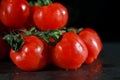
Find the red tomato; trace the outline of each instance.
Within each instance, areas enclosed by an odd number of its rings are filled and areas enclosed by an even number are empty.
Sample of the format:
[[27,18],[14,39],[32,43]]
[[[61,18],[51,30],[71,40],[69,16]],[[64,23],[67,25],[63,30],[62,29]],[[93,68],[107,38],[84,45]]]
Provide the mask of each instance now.
[[29,15],[29,5],[27,1],[25,0],[2,0],[1,3],[1,10],[0,14],[1,20],[3,24],[9,27],[18,27],[24,24],[26,21]]
[[82,42],[82,38],[81,40],[78,35],[72,32],[68,32],[64,34],[63,35],[63,36],[61,40],[57,43],[53,50],[51,54],[52,60],[54,63],[55,64],[61,68],[66,69],[75,69],[79,68],[86,59],[88,54],[87,48],[83,41]]
[[97,59],[98,56],[102,48],[102,43],[100,38],[97,32],[94,30],[90,28],[86,28],[84,29],[78,34],[80,38],[84,41],[88,49],[88,56],[85,62],[85,63],[89,64],[93,62],[96,58]]
[[42,6],[40,9],[36,10],[33,16],[34,21],[36,25],[39,29],[44,31],[47,30],[52,30],[59,29],[63,27],[67,24],[68,18],[68,13],[67,8],[62,5],[63,4],[57,3],[53,3],[51,4],[46,6]]
[[9,55],[10,47],[5,40],[1,39],[4,37],[0,34],[0,60],[2,60],[8,57]]
[[32,27],[36,26],[33,19],[33,15],[36,10],[40,8],[40,6],[33,5],[35,6],[30,6],[30,13],[26,23],[25,24],[25,25],[28,30]]
[[35,36],[25,36],[23,37],[24,41],[24,44],[20,50],[18,51],[17,52],[11,49],[10,53],[10,57],[15,64],[21,69],[27,71],[33,71],[38,70],[44,68],[47,63],[47,55],[48,57],[47,52],[47,50],[42,40]]

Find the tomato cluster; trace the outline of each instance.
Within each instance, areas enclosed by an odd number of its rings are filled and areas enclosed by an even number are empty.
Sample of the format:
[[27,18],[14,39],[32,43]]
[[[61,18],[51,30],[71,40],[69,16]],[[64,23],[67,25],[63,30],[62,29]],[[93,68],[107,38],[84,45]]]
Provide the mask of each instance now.
[[[63,27],[67,24],[68,20],[68,12],[66,7],[60,3],[55,2],[54,4],[51,0],[37,0],[39,1],[39,5],[35,3],[31,5],[29,4],[27,0],[2,0],[0,4],[0,43],[2,46],[0,45],[0,48],[2,48],[2,50],[0,50],[0,58],[1,60],[1,56],[5,56],[4,54],[10,55],[10,58],[17,67],[23,70],[28,71],[34,71],[43,69],[46,65],[51,64],[53,64],[61,68],[66,69],[75,69],[80,68],[82,64],[90,64],[94,62],[97,58],[99,54],[102,49],[102,43],[100,38],[96,31],[91,28],[85,28],[81,29],[69,28]],[[3,31],[5,31],[6,35]]]

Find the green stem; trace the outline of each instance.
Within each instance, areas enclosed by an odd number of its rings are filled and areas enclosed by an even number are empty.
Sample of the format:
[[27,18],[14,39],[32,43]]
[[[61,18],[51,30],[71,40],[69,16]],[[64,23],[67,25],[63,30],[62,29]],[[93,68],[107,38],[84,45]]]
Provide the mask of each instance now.
[[[11,32],[11,33],[4,36],[3,39],[5,39],[11,47],[13,50],[18,51],[19,51],[19,50],[24,44],[24,42],[23,37],[26,36],[31,36],[32,35],[37,36],[45,40],[48,44],[55,45],[56,45],[56,44],[61,38],[63,34],[63,33],[67,32],[71,32],[78,33],[84,28],[75,29],[69,28],[65,28],[65,27],[62,29],[55,30],[45,31],[41,31],[34,27],[29,30],[20,30],[20,32]],[[48,39],[53,38],[54,40],[54,42],[53,42]]]
[[45,6],[53,3],[52,2],[51,0],[38,0],[35,2],[36,1],[31,1],[29,2],[30,6],[36,5],[41,6]]
[[66,31],[69,32],[73,32],[77,34],[81,32],[83,29],[83,28],[74,29],[70,28],[67,28]]
[[[37,30],[39,31],[36,32],[32,34],[36,36],[37,36],[43,39],[48,43],[52,45],[55,45],[60,39],[62,35],[62,34],[66,32],[65,30],[59,29],[61,30],[57,30],[45,31],[45,32]],[[52,42],[48,39],[50,38],[53,38],[54,40],[54,42]]]
[[43,4],[41,0],[37,0],[37,2],[35,2],[35,5],[37,5],[40,6],[38,5],[43,6]]
[[30,2],[30,4],[35,5],[41,6],[45,6],[53,3],[52,2],[51,0],[37,0],[37,2]]
[[5,40],[6,40],[13,50],[17,51],[22,47],[24,43],[23,38],[21,34],[11,33],[6,35],[2,38]]
[[48,5],[53,3],[52,2],[51,0],[42,0],[44,5]]
[[83,29],[84,28],[78,28],[76,31],[77,34],[81,32]]

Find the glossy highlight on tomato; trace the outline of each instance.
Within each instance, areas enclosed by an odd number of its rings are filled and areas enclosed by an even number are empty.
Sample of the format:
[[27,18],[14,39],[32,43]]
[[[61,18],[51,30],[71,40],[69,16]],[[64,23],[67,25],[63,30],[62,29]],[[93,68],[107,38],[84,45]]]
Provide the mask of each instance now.
[[86,59],[88,55],[88,51],[86,46],[82,40],[83,39],[80,39],[78,35],[76,33],[70,32],[68,32],[62,35],[64,36],[62,38],[56,45],[53,49],[52,54],[51,52],[52,58],[52,62],[53,60],[54,64],[61,68],[66,69],[75,69],[80,68],[80,67],[84,62]]
[[44,68],[47,63],[47,50],[43,42],[42,41],[42,40],[35,36],[24,36],[24,44],[20,50],[18,51],[14,51],[12,48],[10,52],[10,57],[12,60],[15,65],[16,63],[16,66],[22,70],[29,71],[34,71],[39,70]]
[[3,24],[9,27],[19,27],[25,23],[29,15],[29,3],[25,0],[2,0],[1,3],[0,8],[1,6],[0,14],[1,20]]
[[102,42],[99,35],[98,34],[94,29],[90,28],[85,28],[81,31],[80,32],[79,34],[78,34],[80,38],[84,41],[88,49],[88,56],[85,62],[87,64],[89,64],[95,61],[97,58],[99,54],[102,49],[103,45],[102,46]]
[[36,10],[33,16],[34,21],[38,29],[45,31],[48,30],[53,30],[62,28],[67,24],[68,20],[68,12],[66,7],[59,3],[54,3],[44,6],[43,5],[40,9]]

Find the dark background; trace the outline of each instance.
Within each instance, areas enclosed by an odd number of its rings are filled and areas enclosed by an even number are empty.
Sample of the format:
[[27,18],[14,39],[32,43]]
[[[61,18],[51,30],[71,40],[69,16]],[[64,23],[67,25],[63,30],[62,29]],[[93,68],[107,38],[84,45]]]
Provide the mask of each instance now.
[[119,30],[119,25],[118,20],[119,20],[118,16],[118,12],[119,8],[116,1],[104,0],[55,0],[53,1],[58,1],[62,3],[68,8],[70,14],[69,23],[68,21],[68,26],[85,27],[91,27],[95,29],[98,33],[103,41],[108,42],[116,42],[120,41]]
[[103,42],[118,42],[120,41],[119,30],[119,22],[118,22],[119,20],[118,15],[119,9],[118,5],[120,4],[114,0],[115,1],[105,0],[51,0],[54,2],[59,2],[63,4],[65,6],[66,6],[69,12],[69,20],[67,25],[65,26],[70,27],[72,26],[77,27],[90,27],[96,30],[100,36]]

